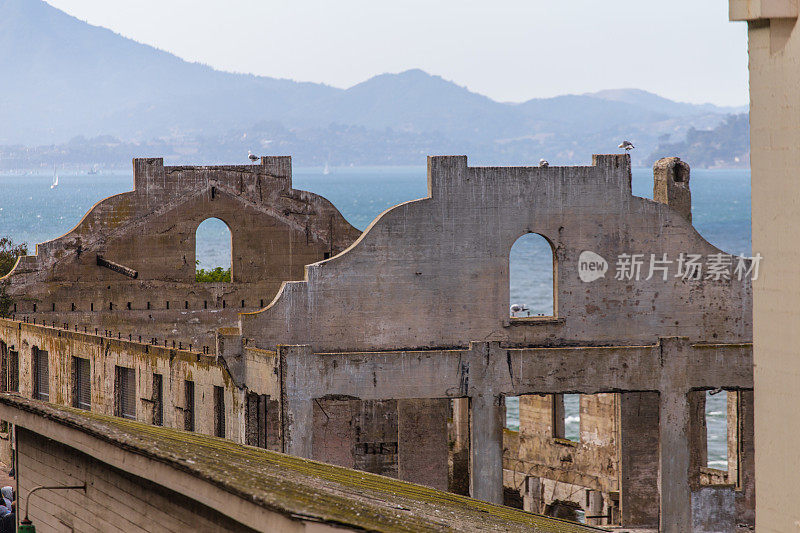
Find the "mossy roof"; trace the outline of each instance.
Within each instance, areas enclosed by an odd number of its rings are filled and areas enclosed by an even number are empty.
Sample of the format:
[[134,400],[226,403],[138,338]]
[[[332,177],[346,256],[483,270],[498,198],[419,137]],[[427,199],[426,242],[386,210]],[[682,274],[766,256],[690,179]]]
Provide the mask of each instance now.
[[574,533],[604,530],[567,521],[541,516],[399,480],[235,443],[230,440],[147,424],[28,399],[16,395],[0,394],[0,402],[81,431],[126,450],[162,462],[272,511],[300,519],[308,519],[361,530],[382,532],[507,531]]

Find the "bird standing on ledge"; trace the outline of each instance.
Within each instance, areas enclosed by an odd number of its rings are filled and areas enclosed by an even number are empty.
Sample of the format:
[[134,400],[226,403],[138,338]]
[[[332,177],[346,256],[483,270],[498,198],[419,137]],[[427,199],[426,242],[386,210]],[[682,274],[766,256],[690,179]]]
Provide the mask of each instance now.
[[253,163],[257,162],[259,159],[260,158],[256,155],[252,154],[250,150],[248,150],[248,156],[249,160]]
[[630,142],[631,141],[625,140],[623,141],[623,142],[619,144],[618,148],[625,149],[627,152],[636,147]]
[[539,163],[539,167],[543,167],[542,168],[550,166],[548,161],[544,159],[540,159]]

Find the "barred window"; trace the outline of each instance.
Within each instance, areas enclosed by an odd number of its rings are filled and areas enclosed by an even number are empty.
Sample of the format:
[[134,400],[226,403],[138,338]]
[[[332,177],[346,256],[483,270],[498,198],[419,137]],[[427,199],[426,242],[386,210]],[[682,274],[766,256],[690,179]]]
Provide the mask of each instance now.
[[73,357],[73,406],[82,409],[91,410],[91,383],[90,360],[83,358]]
[[34,398],[45,401],[49,401],[49,355],[47,351],[39,349],[34,345],[32,349],[33,363],[33,393]]
[[19,351],[9,350],[8,361],[8,386],[7,390],[11,392],[19,392]]
[[136,369],[116,366],[115,369],[115,416],[136,420]]
[[163,426],[163,378],[161,374],[154,373],[153,376],[152,399],[153,405],[153,424],[159,426]]
[[263,448],[267,448],[267,410],[268,396],[259,394],[252,392],[248,392],[246,396],[245,429],[245,436],[246,444]]
[[185,385],[184,389],[185,393],[184,422],[184,428],[188,431],[195,431],[195,391],[194,382],[189,380],[185,380]]
[[220,437],[225,437],[225,413],[224,390],[223,386],[214,386],[214,435]]

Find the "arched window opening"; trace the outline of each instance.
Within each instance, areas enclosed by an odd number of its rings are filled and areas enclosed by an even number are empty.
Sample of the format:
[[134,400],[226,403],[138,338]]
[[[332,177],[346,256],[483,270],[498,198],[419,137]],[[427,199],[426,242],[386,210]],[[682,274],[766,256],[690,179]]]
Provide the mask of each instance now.
[[232,234],[226,223],[217,218],[210,218],[203,221],[196,230],[195,253],[196,275],[196,282],[232,282]]
[[529,233],[517,239],[510,251],[509,290],[510,299],[509,303],[510,315],[515,318],[540,317],[550,317],[555,316],[556,303],[555,294],[555,270],[556,265],[552,247],[547,239],[537,233]]

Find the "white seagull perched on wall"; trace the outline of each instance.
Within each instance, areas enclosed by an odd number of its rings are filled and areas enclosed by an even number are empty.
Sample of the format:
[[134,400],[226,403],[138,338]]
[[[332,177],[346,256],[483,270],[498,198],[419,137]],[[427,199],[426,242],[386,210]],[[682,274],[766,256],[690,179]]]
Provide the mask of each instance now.
[[511,315],[515,317],[517,313],[527,311],[530,309],[524,304],[517,304],[515,303],[510,306]]
[[548,161],[544,159],[540,159],[539,163],[539,167],[545,168],[543,167],[549,167],[549,163]]
[[259,157],[257,155],[253,154],[252,154],[250,150],[248,150],[248,157],[251,162],[254,163],[259,160]]
[[623,142],[619,144],[618,148],[625,149],[627,152],[636,147],[630,142],[631,141],[625,140],[623,141]]

